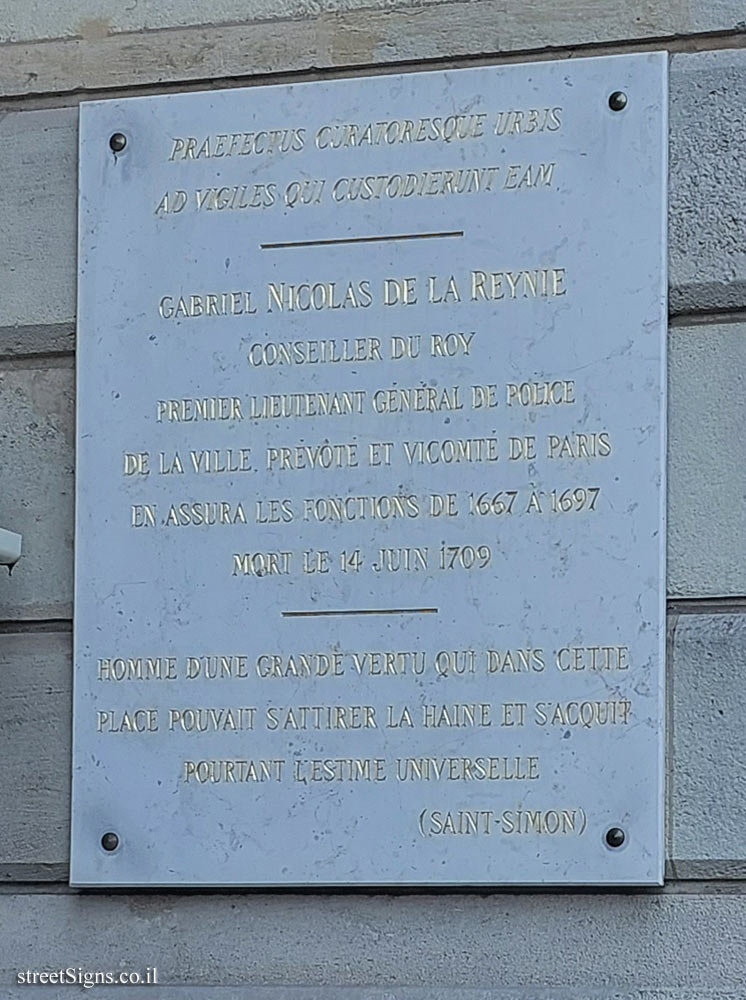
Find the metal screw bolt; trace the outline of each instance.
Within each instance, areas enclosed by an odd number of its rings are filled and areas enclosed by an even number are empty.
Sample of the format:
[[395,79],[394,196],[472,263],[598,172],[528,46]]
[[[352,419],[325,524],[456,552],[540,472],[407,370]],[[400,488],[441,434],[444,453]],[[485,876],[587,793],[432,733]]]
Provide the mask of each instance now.
[[624,843],[626,838],[624,830],[618,827],[613,827],[608,830],[605,837],[607,845],[612,848],[620,848]]
[[109,138],[109,145],[112,151],[116,153],[123,151],[127,144],[127,138],[122,132],[116,132]]
[[608,103],[611,110],[617,112],[621,111],[626,107],[628,100],[627,95],[621,91],[615,91],[610,95]]
[[101,845],[108,853],[116,850],[119,844],[119,839],[116,833],[112,832],[106,832],[101,839]]

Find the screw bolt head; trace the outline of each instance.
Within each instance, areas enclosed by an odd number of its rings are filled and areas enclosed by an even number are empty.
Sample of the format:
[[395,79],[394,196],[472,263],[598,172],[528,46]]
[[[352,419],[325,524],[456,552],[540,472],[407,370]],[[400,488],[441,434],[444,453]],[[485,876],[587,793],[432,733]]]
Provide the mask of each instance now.
[[624,830],[618,827],[612,827],[607,832],[605,838],[607,845],[611,848],[618,849],[625,843],[626,837]]
[[104,850],[108,852],[112,852],[116,850],[119,844],[119,839],[116,833],[112,832],[106,832],[101,839],[101,844]]
[[627,95],[621,91],[615,91],[610,95],[608,103],[611,110],[617,112],[622,111],[627,106],[628,100]]
[[111,150],[116,153],[122,152],[127,144],[127,138],[122,132],[116,132],[109,138],[109,145]]

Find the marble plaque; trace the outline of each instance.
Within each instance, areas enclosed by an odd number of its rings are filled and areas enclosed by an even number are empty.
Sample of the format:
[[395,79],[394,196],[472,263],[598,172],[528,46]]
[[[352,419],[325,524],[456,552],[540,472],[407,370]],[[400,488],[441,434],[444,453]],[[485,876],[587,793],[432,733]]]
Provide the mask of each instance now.
[[663,729],[665,573],[666,55],[650,54],[384,76],[85,103],[81,107],[74,749],[71,882],[76,885],[353,886],[659,884],[663,869]]

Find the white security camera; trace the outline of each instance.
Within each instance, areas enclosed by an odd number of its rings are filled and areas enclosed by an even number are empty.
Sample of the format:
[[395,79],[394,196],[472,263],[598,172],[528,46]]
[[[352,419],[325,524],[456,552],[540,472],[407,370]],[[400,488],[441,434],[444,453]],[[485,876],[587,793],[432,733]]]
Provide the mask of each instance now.
[[0,565],[8,565],[9,573],[21,557],[22,539],[22,535],[5,529],[0,528]]

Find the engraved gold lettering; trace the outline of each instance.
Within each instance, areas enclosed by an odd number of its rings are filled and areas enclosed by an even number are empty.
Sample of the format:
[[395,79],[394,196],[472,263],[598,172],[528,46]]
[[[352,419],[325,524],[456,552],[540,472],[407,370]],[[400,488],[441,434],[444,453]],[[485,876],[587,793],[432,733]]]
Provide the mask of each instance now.
[[232,316],[255,315],[257,310],[253,303],[252,291],[223,291],[225,292],[191,294],[187,296],[163,296],[158,302],[158,312],[162,319],[187,319],[208,316]]
[[606,457],[612,453],[612,447],[608,432],[594,432],[590,433],[576,433],[564,435],[549,434],[547,440],[547,458],[556,459],[568,458],[572,459]]
[[434,705],[426,704],[422,706],[423,727],[428,728],[475,728],[492,726],[491,712],[492,706],[488,703],[476,703],[468,704],[457,703],[450,705]]
[[243,504],[224,501],[195,501],[173,504],[169,505],[168,512],[162,523],[164,527],[209,526],[243,524],[248,524]]
[[475,673],[476,667],[476,654],[474,650],[468,649],[466,650],[440,650],[435,657],[434,664],[436,672],[441,676],[469,674]]
[[386,780],[385,765],[385,760],[380,758],[340,758],[328,759],[297,759],[294,764],[294,781],[304,784],[320,782],[353,782],[362,781],[377,782]]
[[498,438],[473,438],[471,439],[447,439],[439,441],[403,441],[402,445],[408,465],[435,464],[448,464],[490,462],[498,462]]
[[488,272],[477,270],[471,272],[471,301],[497,301],[503,299],[532,298],[545,298],[558,297],[566,294],[565,283],[565,268],[538,268],[530,270]]
[[186,671],[185,675],[187,679],[203,678],[208,679],[225,679],[244,678],[248,677],[247,659],[246,655],[205,655],[203,656],[187,656],[186,661]]
[[168,709],[168,729],[172,732],[177,729],[185,733],[224,732],[230,731],[237,732],[253,730],[256,711],[254,707],[224,707],[220,708],[190,708]]
[[537,702],[534,706],[534,720],[538,726],[555,725],[577,727],[589,729],[600,726],[615,725],[628,725],[632,703],[626,699],[601,701]]
[[301,653],[284,656],[279,654],[260,654],[256,660],[255,667],[256,674],[261,678],[291,678],[314,677],[341,676],[345,673],[343,665],[343,657],[341,653]]
[[420,500],[414,495],[385,495],[381,496],[359,496],[306,498],[303,502],[303,520],[333,523],[339,523],[369,520],[390,520],[400,518],[417,518],[420,514]]
[[380,548],[375,559],[371,564],[371,568],[375,573],[386,572],[418,572],[427,570],[429,563],[429,551],[427,547],[398,547],[394,548]]
[[382,360],[381,341],[379,337],[360,337],[337,340],[320,340],[255,343],[251,345],[248,355],[249,364],[253,367],[274,367],[278,366],[351,363],[358,363]]
[[330,310],[339,310],[349,308],[368,308],[373,300],[369,281],[362,280],[358,282],[349,282],[343,286],[334,281],[311,284],[289,284],[285,282],[271,283],[267,286],[267,313],[280,312],[300,312]]
[[483,192],[488,193],[495,190],[495,181],[500,170],[498,166],[461,168],[454,170],[426,170],[415,173],[341,177],[334,182],[331,192],[334,201],[372,201],[387,199],[469,194]]
[[338,392],[330,391],[287,393],[248,397],[248,419],[283,419],[293,417],[341,416],[361,415],[364,411],[364,405],[366,398],[366,390],[343,390]]
[[377,390],[372,397],[372,408],[377,413],[437,412],[462,410],[464,406],[461,396],[461,386],[444,387],[418,386],[413,388],[393,388]]
[[398,781],[513,781],[529,781],[538,780],[540,776],[539,761],[538,756],[493,756],[487,757],[441,757],[398,758],[396,762],[396,777]]
[[575,404],[575,380],[554,380],[556,381],[513,383],[508,383],[506,389],[507,397],[506,401],[508,406],[518,405],[530,407],[548,405]]
[[561,127],[562,107],[551,108],[501,111],[497,113],[494,129],[494,134],[499,136],[510,135],[540,133],[545,131],[552,132],[558,131]]
[[378,729],[375,708],[367,705],[359,706],[322,705],[302,706],[267,706],[265,716],[266,730],[320,731]]
[[238,421],[243,419],[240,397],[204,397],[206,398],[162,399],[156,401],[156,422],[166,422]]
[[627,670],[629,666],[629,648],[625,646],[599,645],[601,646],[571,647],[564,647],[558,650],[555,655],[556,666],[561,672]]
[[156,526],[157,520],[157,506],[153,504],[133,504],[131,507],[131,517],[130,522],[132,527],[136,528]]
[[473,332],[466,334],[461,333],[437,334],[432,334],[430,352],[433,357],[446,357],[451,358],[459,356],[470,357],[470,350],[475,334]]
[[267,451],[267,459],[266,466],[269,471],[357,468],[359,463],[358,456],[358,447],[356,442],[342,443],[327,443],[317,445],[299,445],[292,447],[284,447],[268,446]]
[[123,457],[124,461],[123,473],[125,476],[140,475],[145,476],[149,475],[149,456],[148,452],[134,453],[125,452]]
[[290,499],[269,499],[256,501],[255,512],[255,520],[257,524],[263,524],[286,523],[292,521],[294,517],[292,502]]
[[150,709],[120,710],[97,710],[97,733],[141,733],[158,731],[158,709]]
[[487,673],[503,673],[507,674],[529,672],[543,672],[545,668],[544,650],[540,648],[536,649],[519,649],[501,651],[497,650],[487,650]]
[[425,651],[417,652],[367,651],[351,653],[352,665],[358,675],[375,676],[404,676],[410,674],[421,675],[425,672],[427,661]]
[[448,143],[483,137],[486,113],[464,113],[460,114],[414,119],[399,119],[362,123],[345,123],[325,125],[317,130],[314,141],[317,148],[321,150],[425,142],[439,142]]
[[500,817],[502,828],[502,832],[506,834],[546,834],[553,835],[558,834],[567,835],[576,833],[580,822],[579,810],[575,809],[529,810],[504,810]]
[[217,759],[184,761],[183,779],[185,783],[208,784],[226,783],[282,782],[285,763],[284,759],[257,760],[245,759],[229,760]]
[[512,165],[508,167],[503,187],[508,190],[515,190],[525,187],[551,186],[556,164],[552,163],[542,163],[531,165]]
[[291,571],[292,551],[272,551],[268,552],[233,553],[233,561],[232,576],[242,575],[259,577],[283,575],[288,575]]
[[135,680],[139,681],[158,680],[173,680],[177,678],[176,661],[175,657],[154,656],[156,657],[112,658],[99,658],[97,666],[97,674],[98,680],[109,681],[116,681]]
[[169,161],[191,160],[252,155],[274,155],[302,150],[305,142],[305,128],[284,128],[265,131],[210,135],[199,138],[193,137],[173,137]]

